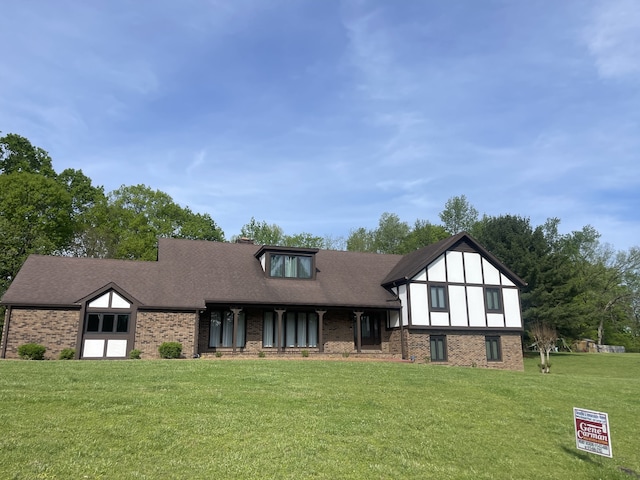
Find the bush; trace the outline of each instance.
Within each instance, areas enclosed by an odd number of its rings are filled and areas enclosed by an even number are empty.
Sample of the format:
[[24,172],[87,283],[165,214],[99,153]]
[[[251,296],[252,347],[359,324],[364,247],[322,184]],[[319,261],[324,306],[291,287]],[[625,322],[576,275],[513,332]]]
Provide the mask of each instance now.
[[180,358],[182,351],[182,344],[178,342],[163,342],[159,347],[159,353],[161,358],[170,359]]
[[258,357],[260,358],[264,358],[266,357],[266,353],[263,351],[259,351],[258,353]]
[[132,349],[129,353],[129,359],[140,359],[142,354],[141,350],[137,349]]
[[30,360],[43,360],[46,349],[47,348],[43,346],[35,343],[28,343],[18,347],[18,354],[21,359]]
[[220,351],[216,351],[215,354],[215,356],[219,358],[223,356],[223,353]]
[[75,350],[71,348],[65,348],[60,352],[59,356],[59,360],[73,360],[75,357]]
[[301,351],[302,358],[303,357],[309,357],[309,350],[304,349],[304,350]]

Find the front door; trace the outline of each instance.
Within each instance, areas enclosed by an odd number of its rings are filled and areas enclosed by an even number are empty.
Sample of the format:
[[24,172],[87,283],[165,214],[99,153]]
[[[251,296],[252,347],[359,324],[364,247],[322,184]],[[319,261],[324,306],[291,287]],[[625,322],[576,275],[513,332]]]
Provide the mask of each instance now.
[[[376,348],[381,346],[381,324],[379,316],[370,314],[363,314],[361,317],[361,344],[363,348]],[[354,319],[354,343],[357,347],[357,329],[356,322]]]

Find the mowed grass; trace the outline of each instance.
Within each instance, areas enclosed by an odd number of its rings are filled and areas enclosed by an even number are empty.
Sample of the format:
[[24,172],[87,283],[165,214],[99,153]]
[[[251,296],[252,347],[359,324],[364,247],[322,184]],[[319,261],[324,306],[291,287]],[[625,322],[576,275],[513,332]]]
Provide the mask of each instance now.
[[[527,358],[525,372],[494,371],[474,368],[453,368],[421,364],[338,361],[257,359],[253,360],[85,361],[0,361],[0,479],[185,479],[236,478],[401,479],[405,478],[518,479],[630,479],[640,472],[640,354],[563,354],[553,357],[551,375],[537,374],[537,357]],[[613,459],[578,451],[575,447],[572,412],[574,406],[607,412],[611,421]]]

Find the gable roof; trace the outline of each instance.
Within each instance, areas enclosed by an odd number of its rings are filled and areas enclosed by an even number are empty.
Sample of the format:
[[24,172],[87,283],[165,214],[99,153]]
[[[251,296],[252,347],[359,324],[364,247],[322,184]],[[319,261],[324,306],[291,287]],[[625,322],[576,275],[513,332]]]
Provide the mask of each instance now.
[[27,260],[2,299],[2,303],[14,305],[78,306],[81,300],[110,283],[116,284],[139,302],[141,308],[199,309],[205,307],[207,303],[232,304],[296,305],[356,308],[391,308],[401,306],[396,297],[380,285],[384,277],[402,257],[398,255],[386,255],[367,253],[320,250],[315,253],[316,280],[281,278],[268,278],[255,255],[264,247],[252,244],[230,243],[173,239],[159,239],[158,262],[152,262],[62,257],[32,255]]
[[396,283],[405,283],[406,279],[414,277],[414,276],[448,250],[453,250],[465,246],[469,251],[473,250],[479,253],[497,268],[518,286],[525,286],[526,282],[508,268],[466,232],[462,232],[455,235],[417,250],[406,255],[402,258],[382,281],[382,285],[386,286]]

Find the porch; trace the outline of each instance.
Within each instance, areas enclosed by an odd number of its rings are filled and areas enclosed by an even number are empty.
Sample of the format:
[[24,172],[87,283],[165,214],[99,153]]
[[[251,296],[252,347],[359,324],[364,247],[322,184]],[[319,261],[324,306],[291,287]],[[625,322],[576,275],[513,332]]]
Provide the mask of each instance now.
[[203,356],[229,355],[244,356],[322,356],[327,358],[332,356],[345,357],[352,355],[362,356],[401,355],[401,351],[398,332],[389,328],[389,311],[370,309],[324,309],[309,307],[282,308],[264,307],[244,307],[211,305],[200,314],[197,337],[197,354]]

